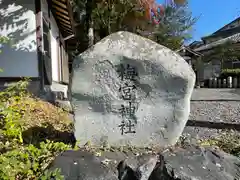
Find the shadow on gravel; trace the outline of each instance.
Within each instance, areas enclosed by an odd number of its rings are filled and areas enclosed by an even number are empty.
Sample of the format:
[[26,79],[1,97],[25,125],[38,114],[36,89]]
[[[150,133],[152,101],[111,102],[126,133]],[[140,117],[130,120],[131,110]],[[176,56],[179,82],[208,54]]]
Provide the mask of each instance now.
[[233,129],[239,131],[240,131],[240,124],[236,123],[232,123],[216,122],[203,121],[195,120],[188,120],[188,121],[186,125],[186,126],[199,127],[204,127],[214,129]]

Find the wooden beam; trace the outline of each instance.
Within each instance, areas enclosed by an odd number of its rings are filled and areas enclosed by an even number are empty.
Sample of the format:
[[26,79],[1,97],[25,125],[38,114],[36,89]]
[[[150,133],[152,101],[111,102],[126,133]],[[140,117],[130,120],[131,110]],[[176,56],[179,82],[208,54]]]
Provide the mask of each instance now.
[[75,26],[75,20],[74,19],[72,7],[69,0],[67,0],[66,4],[67,6],[68,11],[68,15],[70,19],[71,24],[73,32],[74,32],[75,35],[76,33],[75,29],[76,31]]
[[64,42],[65,41],[74,37],[76,35],[72,34],[68,36],[63,38]]
[[54,11],[54,15],[55,14],[62,17],[63,18],[70,21],[70,18],[67,16],[58,11]]
[[69,29],[67,30],[72,31],[72,29],[70,25],[69,24],[65,24],[65,23],[59,21],[59,26],[60,26],[65,29]]
[[62,26],[61,25],[62,30],[69,33],[70,34],[72,34],[73,33],[71,29],[66,28]]
[[72,29],[71,29],[68,27],[61,25],[60,24],[59,29],[61,29],[63,31],[67,31],[71,34],[73,34]]
[[63,34],[64,32],[63,37],[65,37],[69,35],[73,34],[73,32],[68,30],[68,29],[63,28],[61,29],[62,31]]
[[75,29],[75,22],[73,16],[72,5],[70,4],[70,0],[49,0],[51,3],[52,12],[56,20],[59,27],[60,32],[62,33],[64,37],[74,34],[74,35],[76,34]]
[[68,12],[67,11],[62,9],[59,7],[55,5],[52,5],[52,7],[56,10],[54,11],[58,11],[63,13],[67,15],[68,15]]
[[68,31],[67,29],[63,29],[64,37],[71,35],[72,35],[73,32]]
[[68,25],[62,23],[59,23],[62,28],[67,29],[70,31],[72,31],[71,27],[72,26]]
[[57,20],[64,22],[64,23],[69,25],[71,28],[71,24],[70,21],[68,21],[64,19],[59,16],[57,16]]
[[54,0],[51,1],[60,7],[65,8],[63,9],[67,9],[67,6],[64,4],[58,1]]
[[68,30],[72,31],[72,29],[70,25],[66,24],[60,22],[60,24],[64,29],[68,29]]

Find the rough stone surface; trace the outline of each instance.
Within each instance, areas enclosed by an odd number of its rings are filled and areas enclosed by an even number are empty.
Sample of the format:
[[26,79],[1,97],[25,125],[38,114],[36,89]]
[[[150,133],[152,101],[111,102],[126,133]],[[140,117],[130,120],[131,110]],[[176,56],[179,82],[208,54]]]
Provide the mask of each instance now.
[[50,170],[53,170],[57,168],[61,170],[61,174],[63,175],[65,180],[114,180],[118,180],[117,175],[108,168],[102,164],[100,159],[99,158],[92,155],[91,153],[82,151],[66,151],[57,157],[52,164]]
[[[236,180],[240,179],[240,162],[239,158],[223,152],[214,148],[210,147],[205,148],[192,145],[190,145],[183,148],[177,147],[177,148],[163,152],[157,156],[153,154],[137,156],[131,153],[113,152],[106,152],[99,157],[97,157],[90,153],[79,150],[80,151],[67,151],[57,157],[53,163],[50,169],[60,168],[66,180],[71,180],[75,179],[84,180],[106,179],[111,180],[117,180],[118,174],[126,174],[125,178],[122,177],[122,180]],[[142,172],[142,176],[137,177],[132,175],[136,175],[140,172]],[[124,169],[119,168],[123,162],[125,162]],[[150,171],[150,176],[144,177],[144,173],[148,176]],[[121,173],[123,169],[126,173]],[[115,162],[113,163],[105,163],[107,162]],[[153,170],[154,163],[155,165]]]
[[[116,146],[130,144],[135,146],[168,145],[175,144],[183,130],[189,115],[190,109],[190,99],[195,82],[195,75],[193,71],[184,59],[174,52],[167,48],[142,37],[126,32],[120,32],[109,35],[94,46],[78,56],[74,61],[73,66],[72,93],[73,103],[75,111],[75,133],[76,139],[80,141],[80,146],[89,141],[94,145],[102,145],[106,143]],[[132,130],[136,133],[128,133],[130,124],[134,126]],[[129,89],[131,92],[131,100],[126,100]],[[131,101],[131,113],[128,111],[130,106],[129,101]],[[121,124],[125,129],[121,132]],[[136,76],[131,76],[132,71]]]
[[[167,180],[234,180],[240,178],[240,160],[236,157],[213,148],[206,148],[193,146],[189,146],[187,149],[183,149],[179,148],[171,152],[169,151],[163,154],[166,163],[164,168],[155,171],[152,175],[153,180],[162,180],[162,179]],[[164,178],[162,178],[159,176],[161,173]]]
[[[57,168],[61,170],[61,174],[63,175],[65,180],[115,180],[119,179],[124,180],[147,180],[150,176],[158,160],[157,156],[153,155],[144,155],[140,157],[131,156],[127,160],[123,153],[117,152],[108,152],[103,156],[97,157],[93,154],[89,152],[81,150],[76,151],[67,151],[58,156],[50,166],[50,170],[54,170]],[[133,171],[137,171],[136,173]]]

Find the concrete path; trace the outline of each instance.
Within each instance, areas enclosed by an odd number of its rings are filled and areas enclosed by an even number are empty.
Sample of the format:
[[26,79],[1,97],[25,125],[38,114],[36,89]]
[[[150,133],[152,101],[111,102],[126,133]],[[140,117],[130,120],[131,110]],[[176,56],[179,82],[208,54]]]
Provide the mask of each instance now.
[[201,88],[197,89],[194,89],[191,100],[194,101],[207,101],[222,100],[227,101],[225,100],[232,101],[240,101],[240,89],[238,88],[239,89],[231,88],[233,89],[228,88],[224,89],[223,87],[223,89],[217,88],[219,89],[209,88]]

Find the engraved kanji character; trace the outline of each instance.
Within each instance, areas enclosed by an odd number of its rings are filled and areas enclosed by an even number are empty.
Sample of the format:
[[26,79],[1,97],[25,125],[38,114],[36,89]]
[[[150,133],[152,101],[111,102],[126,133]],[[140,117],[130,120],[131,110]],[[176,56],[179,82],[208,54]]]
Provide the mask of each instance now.
[[122,92],[122,98],[125,100],[132,100],[133,98],[133,94],[134,96],[133,91],[134,89],[135,91],[136,87],[135,85],[130,85],[127,83],[125,83],[124,86],[119,88],[119,91]]
[[133,67],[128,64],[127,65],[125,74],[125,78],[130,80],[135,81],[138,75],[138,74],[135,67]]
[[118,78],[119,77],[121,77],[122,82],[123,81],[125,74],[125,68],[123,64],[120,64],[120,66],[117,70],[117,71],[119,74]]
[[129,120],[128,119],[128,123],[125,125],[128,129],[129,130],[125,132],[126,134],[131,133],[136,133],[136,131],[132,129],[136,126],[131,122],[133,121]]
[[131,118],[134,117],[136,110],[136,108],[132,102],[129,102],[129,106],[126,106],[126,107],[123,105],[121,105],[121,108],[119,110],[122,116],[123,117],[127,117]]
[[126,125],[124,119],[122,122],[121,120],[121,124],[117,127],[120,127],[121,135],[125,134],[124,133],[125,127]]

